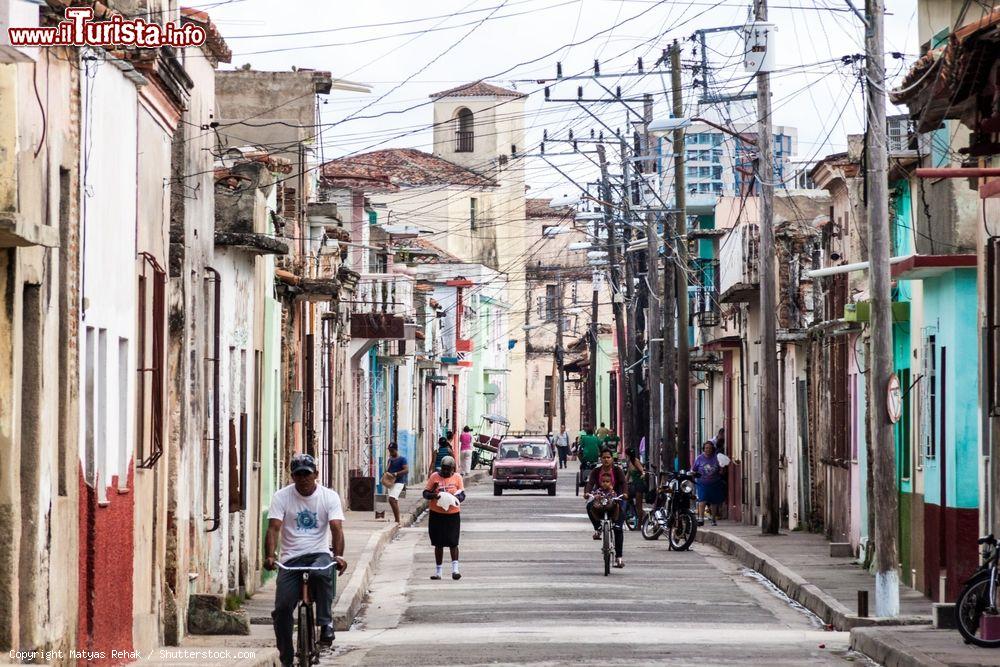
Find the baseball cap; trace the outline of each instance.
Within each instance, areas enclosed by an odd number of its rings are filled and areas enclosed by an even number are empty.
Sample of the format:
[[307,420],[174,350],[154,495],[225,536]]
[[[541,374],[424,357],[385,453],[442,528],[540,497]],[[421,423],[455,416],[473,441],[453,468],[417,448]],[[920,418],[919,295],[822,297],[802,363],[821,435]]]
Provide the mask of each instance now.
[[315,459],[311,455],[305,454],[297,454],[291,459],[290,469],[292,474],[303,471],[317,472],[317,467]]
[[398,450],[398,447],[396,443],[389,443],[388,448],[390,450]]

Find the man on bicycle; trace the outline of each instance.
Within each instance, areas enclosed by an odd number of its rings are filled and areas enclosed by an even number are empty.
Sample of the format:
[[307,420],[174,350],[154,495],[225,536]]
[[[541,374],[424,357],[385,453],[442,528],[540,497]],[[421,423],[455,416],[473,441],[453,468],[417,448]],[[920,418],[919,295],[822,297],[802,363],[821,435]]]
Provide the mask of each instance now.
[[[310,573],[310,581],[317,584],[310,590],[316,605],[316,621],[321,628],[319,644],[331,645],[335,639],[331,610],[334,594],[334,574],[330,565],[335,562],[337,571],[343,572],[348,564],[340,555],[344,553],[343,512],[341,500],[336,492],[317,483],[317,466],[314,458],[307,454],[296,454],[292,459],[290,468],[293,484],[284,487],[275,493],[270,504],[268,528],[265,541],[265,569],[274,570],[277,566],[276,550],[279,534],[281,545],[281,562],[283,566],[318,568]],[[293,636],[294,612],[301,596],[302,571],[281,570],[277,578],[275,604],[272,616],[277,645],[282,665],[292,665],[294,658]],[[330,548],[331,534],[333,543],[332,553]]]
[[623,498],[618,501],[619,507],[617,512],[609,515],[613,523],[616,562],[614,566],[618,568],[624,568],[623,555],[623,547],[624,535],[623,531],[624,509],[621,505],[627,497],[626,481],[626,475],[621,469],[614,465],[614,458],[611,450],[603,449],[600,455],[600,466],[591,472],[584,490],[584,497],[587,502],[587,512],[594,528],[593,540],[600,540],[600,523],[606,511],[605,509],[597,510],[594,506],[594,492],[601,488],[601,479],[610,477],[612,489],[615,495]]

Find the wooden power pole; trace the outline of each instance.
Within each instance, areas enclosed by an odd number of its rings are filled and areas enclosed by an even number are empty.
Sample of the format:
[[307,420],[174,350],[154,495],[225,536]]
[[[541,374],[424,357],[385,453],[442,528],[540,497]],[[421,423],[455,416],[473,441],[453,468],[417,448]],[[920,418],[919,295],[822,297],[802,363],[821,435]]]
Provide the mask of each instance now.
[[[687,266],[688,268],[686,195],[685,152],[684,128],[680,127],[674,131],[673,145],[675,172],[674,177],[676,218],[675,223],[677,263],[673,264],[676,288],[677,318],[677,433],[676,437],[679,469],[689,468],[690,404],[690,390],[688,322],[689,312]],[[681,48],[675,38],[671,50],[673,116],[680,119],[684,114],[681,69]]]
[[554,417],[556,410],[556,394],[558,390],[558,399],[560,424],[566,424],[564,375],[563,366],[563,331],[564,309],[563,276],[560,274],[557,285],[556,328],[556,338],[553,357],[553,381],[550,388],[548,422],[547,426],[548,432],[553,433]]
[[866,16],[867,135],[866,133],[869,245],[870,252],[871,344],[870,379],[871,395],[869,421],[872,438],[874,487],[876,495],[875,528],[875,608],[877,616],[892,617],[899,615],[898,530],[898,504],[894,439],[888,412],[888,388],[893,366],[890,264],[890,246],[888,226],[888,172],[883,20],[884,16],[884,0],[866,0]]
[[[770,92],[769,66],[763,64],[757,74],[758,132],[758,180],[760,187],[759,311],[761,332],[760,361],[761,372],[759,381],[761,466],[761,529],[763,534],[778,534],[780,528],[779,445],[778,373],[776,333],[776,305],[775,248],[773,228],[774,167],[773,158],[773,139]],[[757,23],[767,23],[767,0],[756,0],[755,17]],[[774,38],[767,36],[767,49],[775,48]]]
[[[604,210],[608,242],[608,256],[610,291],[612,298],[612,307],[615,329],[615,335],[619,356],[619,366],[623,369],[626,365],[627,340],[625,334],[625,326],[622,295],[624,288],[621,266],[618,256],[617,236],[614,209],[612,205],[612,197],[605,144],[597,144],[597,148],[602,180],[602,191],[601,198],[604,203]],[[623,409],[615,414],[629,415],[631,411],[630,393],[623,376],[618,384],[618,389],[624,397]],[[622,442],[630,446],[632,442],[632,425],[629,418],[623,417],[621,421],[623,427],[620,431],[612,425],[622,438]],[[616,400],[617,396],[610,399]]]
[[[669,349],[663,336],[661,301],[665,293],[673,293],[669,288],[661,290],[659,276],[659,249],[660,243],[655,216],[652,211],[646,211],[645,218],[647,249],[646,281],[649,297],[647,320],[648,387],[649,405],[649,424],[647,445],[652,455],[650,459],[656,462],[661,472],[672,468],[673,457],[669,450],[673,438],[665,438],[663,428],[670,429],[672,424],[670,411],[665,420],[661,410],[661,391],[672,389],[672,382],[665,386],[661,382],[661,363],[664,371],[668,371],[670,364],[666,363],[666,354],[661,362],[661,350]],[[655,157],[652,146],[653,138],[649,131],[649,126],[652,121],[653,106],[652,97],[648,95],[644,99],[642,157],[641,166],[642,178],[640,188],[649,181],[649,174],[654,171]]]

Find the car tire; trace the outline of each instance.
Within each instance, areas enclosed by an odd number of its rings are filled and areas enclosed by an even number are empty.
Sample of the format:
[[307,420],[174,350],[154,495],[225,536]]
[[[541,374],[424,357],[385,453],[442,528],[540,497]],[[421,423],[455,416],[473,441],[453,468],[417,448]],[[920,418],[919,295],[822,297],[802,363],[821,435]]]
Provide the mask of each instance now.
[[494,485],[494,496],[501,496],[503,491],[503,487],[499,485],[495,484]]
[[548,495],[551,496],[555,496],[556,494],[556,484],[555,486],[554,484],[547,487]]

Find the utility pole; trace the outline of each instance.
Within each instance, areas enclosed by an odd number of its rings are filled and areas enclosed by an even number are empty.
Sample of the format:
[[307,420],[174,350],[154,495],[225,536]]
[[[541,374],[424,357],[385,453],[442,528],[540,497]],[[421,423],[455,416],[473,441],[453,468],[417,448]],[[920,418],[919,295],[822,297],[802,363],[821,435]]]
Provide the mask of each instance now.
[[557,293],[558,297],[558,316],[556,334],[556,340],[555,357],[558,382],[560,424],[566,424],[565,394],[564,357],[563,338],[564,316],[564,302],[563,279],[559,280]]
[[[640,326],[637,313],[641,299],[642,290],[636,290],[634,278],[636,271],[636,262],[628,248],[633,236],[632,229],[632,188],[631,173],[633,165],[629,158],[627,143],[624,137],[619,136],[619,148],[622,162],[623,214],[626,223],[623,229],[625,275],[623,293],[628,305],[625,309],[627,338],[619,343],[619,354],[623,356],[623,380],[627,389],[625,414],[633,440],[626,443],[639,442],[639,434],[646,430],[639,425],[646,422],[639,400],[640,355],[636,335],[645,328]],[[646,451],[647,455],[652,451],[647,443]],[[643,463],[648,464],[649,458],[644,458]]]
[[[661,291],[659,276],[659,240],[654,212],[647,210],[645,217],[647,248],[646,282],[649,293],[647,328],[649,419],[648,439],[647,444],[652,454],[650,459],[656,461],[660,471],[666,471],[672,467],[673,457],[669,450],[673,438],[664,438],[663,428],[671,429],[672,421],[669,411],[665,421],[661,409],[661,374],[661,363],[665,372],[671,370],[665,353],[661,362],[661,351],[671,349],[663,337],[661,302],[663,295],[673,292],[669,287]],[[652,96],[647,95],[644,100],[643,117],[643,133],[641,170],[643,185],[648,183],[650,173],[655,171],[655,159],[652,148],[652,136],[649,131],[653,110]]]
[[[778,377],[776,331],[775,245],[773,231],[773,198],[774,194],[773,143],[769,71],[758,71],[757,76],[758,131],[758,179],[760,186],[760,202],[759,299],[761,330],[759,397],[761,413],[760,429],[762,490],[761,529],[763,534],[778,534],[780,527],[780,498],[778,461],[779,442]],[[767,0],[756,0],[755,15],[756,23],[767,22]],[[774,48],[774,39],[767,36],[767,49]],[[770,68],[762,65],[761,70]]]
[[897,548],[898,504],[894,440],[887,409],[889,380],[892,372],[892,333],[888,222],[888,171],[884,51],[884,0],[866,0],[866,16],[867,133],[866,137],[868,198],[867,213],[869,227],[871,316],[871,377],[872,411],[869,415],[874,465],[873,476],[878,510],[875,514],[875,608],[877,616],[894,617],[899,614],[899,581]]
[[[611,202],[612,198],[605,145],[602,143],[597,146],[602,182],[602,196],[608,241],[608,259],[612,300],[612,306],[615,328],[615,335],[619,352],[619,365],[625,367],[627,358],[623,350],[627,345],[623,312],[623,301],[620,296],[624,288],[621,273],[620,263],[618,258],[617,237],[614,210]],[[632,443],[632,426],[628,418],[623,418],[620,434],[623,443]],[[623,377],[618,387],[625,399],[622,414],[630,415],[631,403],[627,386],[620,386],[625,382]],[[617,400],[616,396],[610,400]]]
[[[598,353],[599,281],[599,273],[595,266],[592,275],[592,294],[590,334],[588,380],[589,390],[589,426],[596,430],[598,425],[597,402],[597,357]],[[595,219],[593,231],[593,235],[595,239],[599,238],[599,228],[598,223]]]
[[[676,279],[677,321],[677,376],[676,380],[678,400],[677,409],[677,453],[679,469],[687,469],[689,465],[690,407],[690,391],[688,321],[689,313],[687,265],[688,267],[686,195],[685,152],[684,128],[679,128],[674,131],[673,144],[675,172],[674,177],[675,191],[677,255],[679,266],[673,266]],[[675,38],[671,50],[673,116],[680,119],[684,114],[681,71],[681,50],[678,42]]]

